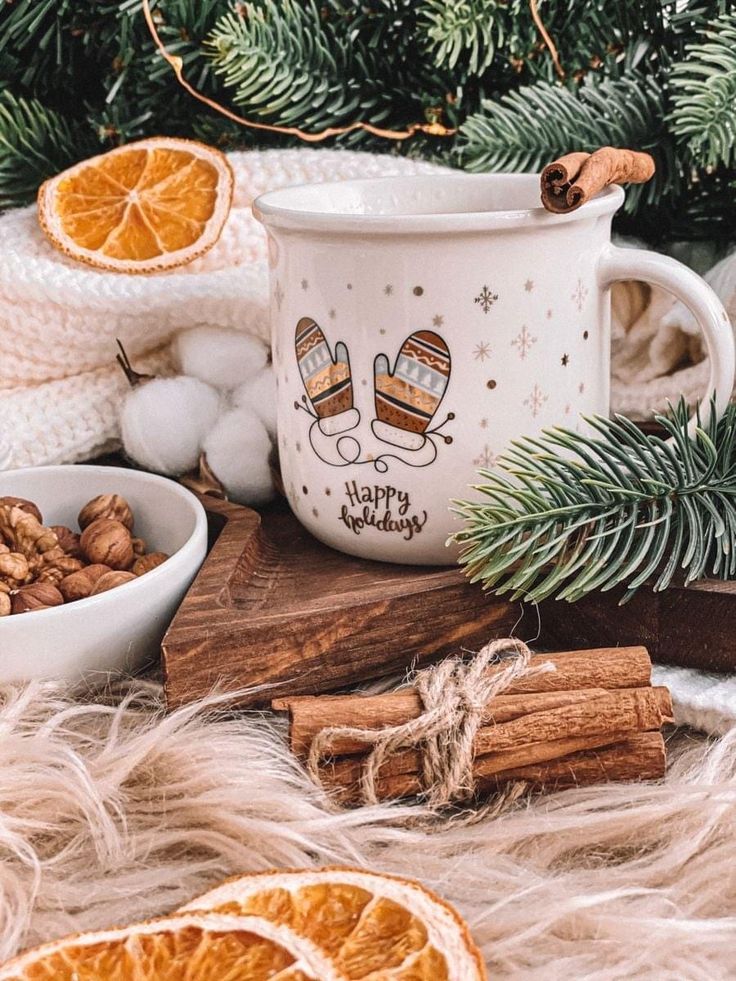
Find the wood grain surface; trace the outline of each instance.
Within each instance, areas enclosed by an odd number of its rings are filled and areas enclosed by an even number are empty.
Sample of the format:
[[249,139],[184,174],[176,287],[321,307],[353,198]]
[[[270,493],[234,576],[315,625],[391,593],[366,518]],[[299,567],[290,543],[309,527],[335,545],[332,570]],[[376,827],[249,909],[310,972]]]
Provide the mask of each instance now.
[[653,661],[717,672],[733,672],[736,668],[736,582],[703,580],[686,587],[675,585],[657,594],[644,585],[627,604],[618,607],[621,591],[593,594],[572,605],[552,600],[540,603],[539,612],[542,628],[540,641],[548,648],[641,644],[648,648]]
[[179,705],[217,689],[224,691],[247,689],[234,700],[240,705],[266,705],[277,696],[326,692],[457,652],[463,648],[477,649],[491,638],[509,635],[518,619],[520,605],[483,594],[479,587],[469,584],[460,569],[401,566],[358,559],[339,553],[316,541],[286,509],[262,514],[215,499],[204,499],[214,529],[221,529],[208,557],[163,640],[162,655],[168,705]]

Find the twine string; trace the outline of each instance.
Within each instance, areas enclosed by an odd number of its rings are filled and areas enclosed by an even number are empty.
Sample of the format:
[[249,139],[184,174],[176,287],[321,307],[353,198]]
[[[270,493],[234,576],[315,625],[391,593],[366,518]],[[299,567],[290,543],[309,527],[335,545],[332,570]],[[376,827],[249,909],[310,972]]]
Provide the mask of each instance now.
[[[476,792],[473,768],[475,739],[479,728],[492,710],[492,700],[519,679],[555,669],[551,663],[531,666],[531,652],[526,644],[514,637],[489,642],[469,663],[458,657],[448,658],[417,673],[413,681],[423,707],[422,713],[415,719],[396,725],[377,729],[337,726],[323,728],[311,742],[306,768],[315,782],[321,783],[320,762],[330,755],[335,740],[341,738],[359,742],[371,749],[361,770],[359,790],[362,802],[368,804],[378,803],[377,785],[381,769],[388,758],[401,749],[419,749],[421,758],[421,780],[427,802],[431,808],[441,808],[455,802],[468,800]],[[490,673],[489,668],[500,663],[502,668]]]

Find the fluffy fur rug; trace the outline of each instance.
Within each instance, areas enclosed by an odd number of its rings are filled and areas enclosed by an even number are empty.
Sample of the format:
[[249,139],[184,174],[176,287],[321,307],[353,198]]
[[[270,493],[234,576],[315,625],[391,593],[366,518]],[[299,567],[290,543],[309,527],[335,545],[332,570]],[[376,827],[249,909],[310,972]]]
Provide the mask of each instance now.
[[405,824],[419,809],[384,806],[336,812],[290,757],[279,726],[266,715],[226,716],[212,702],[164,715],[158,686],[137,682],[101,701],[85,700],[54,684],[7,688],[0,693],[0,956],[70,931],[115,925],[171,910],[229,873],[273,867],[349,863],[418,877],[460,908],[487,957],[490,976],[532,979],[570,978],[708,981],[735,976],[736,949],[736,731],[713,743],[683,733],[671,739],[672,763],[664,784],[606,786],[541,798],[497,819],[429,828]]

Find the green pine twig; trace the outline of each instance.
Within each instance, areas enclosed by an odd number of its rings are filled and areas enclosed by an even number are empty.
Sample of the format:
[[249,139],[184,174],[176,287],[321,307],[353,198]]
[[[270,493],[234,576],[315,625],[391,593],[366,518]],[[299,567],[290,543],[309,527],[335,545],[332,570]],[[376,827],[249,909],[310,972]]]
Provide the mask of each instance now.
[[27,203],[34,195],[41,182],[91,152],[92,142],[90,132],[82,138],[64,117],[33,99],[16,98],[8,91],[0,92],[0,210]]
[[626,602],[641,585],[651,580],[656,591],[666,589],[680,572],[686,583],[708,576],[721,579],[736,578],[736,405],[731,405],[721,420],[715,422],[715,413],[688,436],[688,408],[682,400],[668,415],[656,417],[669,437],[647,436],[624,416],[585,418],[590,432],[583,435],[564,428],[548,429],[540,438],[515,441],[500,463],[504,473],[482,470],[481,502],[456,502],[456,511],[465,521],[465,527],[453,537],[461,545],[461,559],[471,580],[499,593],[536,601],[552,596],[573,602],[595,590],[605,591],[624,584]]
[[671,78],[673,109],[671,119],[673,132],[685,142],[695,161],[702,167],[734,166],[736,159],[736,14],[727,14],[713,21],[702,34],[701,43],[688,45],[686,60],[675,65]]

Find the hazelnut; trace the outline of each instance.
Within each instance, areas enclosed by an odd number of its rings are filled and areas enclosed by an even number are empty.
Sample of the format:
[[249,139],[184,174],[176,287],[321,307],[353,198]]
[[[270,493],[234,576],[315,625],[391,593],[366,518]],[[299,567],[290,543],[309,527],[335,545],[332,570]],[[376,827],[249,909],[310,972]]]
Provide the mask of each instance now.
[[95,521],[103,518],[117,521],[124,525],[128,530],[132,530],[134,523],[134,516],[126,500],[117,494],[103,494],[92,499],[79,511],[78,520],[79,526],[83,530]]
[[58,540],[59,546],[65,554],[77,558],[82,558],[80,543],[80,535],[74,532],[66,526],[52,525],[51,529],[56,535]]
[[64,601],[63,596],[53,584],[37,582],[23,587],[12,595],[11,603],[12,613],[17,614],[62,605]]
[[58,588],[67,603],[85,598],[90,595],[97,581],[104,575],[111,571],[108,566],[101,564],[93,564],[70,573],[58,583]]
[[101,518],[94,521],[85,528],[80,537],[80,544],[84,555],[90,563],[107,565],[114,570],[120,570],[129,568],[134,560],[134,554],[130,534],[127,528],[117,520],[105,518]]
[[160,552],[153,552],[138,558],[134,563],[131,571],[137,576],[141,576],[164,563],[169,557],[166,553]]
[[0,498],[0,505],[6,505],[12,507],[17,507],[26,512],[33,515],[37,519],[40,524],[43,524],[42,514],[36,504],[31,501],[21,498],[10,496],[4,496]]
[[101,576],[95,584],[90,594],[93,596],[117,587],[136,578],[134,574],[130,572],[116,570],[107,573]]
[[0,617],[11,615],[12,605],[10,596],[6,593],[0,591]]

